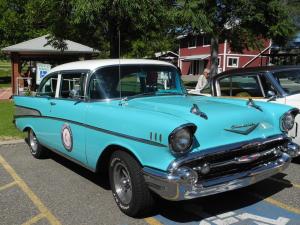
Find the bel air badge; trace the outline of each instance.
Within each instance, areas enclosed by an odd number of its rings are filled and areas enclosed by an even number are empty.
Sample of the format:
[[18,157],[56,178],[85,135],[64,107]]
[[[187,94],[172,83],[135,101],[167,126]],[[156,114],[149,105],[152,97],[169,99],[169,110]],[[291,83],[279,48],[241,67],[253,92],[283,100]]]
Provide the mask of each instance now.
[[246,135],[252,132],[259,124],[260,123],[255,124],[253,123],[249,123],[251,124],[237,125],[230,126],[232,127],[229,129],[224,129],[227,131],[240,134],[245,135]]

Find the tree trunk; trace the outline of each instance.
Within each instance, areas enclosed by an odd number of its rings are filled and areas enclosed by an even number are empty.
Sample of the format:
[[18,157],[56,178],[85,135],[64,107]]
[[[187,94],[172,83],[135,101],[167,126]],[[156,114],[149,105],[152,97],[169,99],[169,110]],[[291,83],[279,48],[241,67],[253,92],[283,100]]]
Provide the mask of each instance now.
[[211,38],[211,62],[210,77],[212,77],[216,75],[218,71],[218,59],[219,43],[219,37],[214,35]]

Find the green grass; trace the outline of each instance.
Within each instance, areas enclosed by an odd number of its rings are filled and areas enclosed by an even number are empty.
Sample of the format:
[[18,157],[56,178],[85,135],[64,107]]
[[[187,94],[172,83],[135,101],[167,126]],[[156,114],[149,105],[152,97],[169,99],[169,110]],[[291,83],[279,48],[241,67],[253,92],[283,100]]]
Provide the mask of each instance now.
[[6,87],[10,87],[11,85],[11,65],[9,61],[6,61],[0,60],[0,88]]
[[23,133],[16,129],[15,125],[13,123],[13,112],[14,110],[13,103],[9,101],[2,101],[4,102],[0,102],[0,140],[14,139],[19,138],[23,138],[25,137],[25,133]]

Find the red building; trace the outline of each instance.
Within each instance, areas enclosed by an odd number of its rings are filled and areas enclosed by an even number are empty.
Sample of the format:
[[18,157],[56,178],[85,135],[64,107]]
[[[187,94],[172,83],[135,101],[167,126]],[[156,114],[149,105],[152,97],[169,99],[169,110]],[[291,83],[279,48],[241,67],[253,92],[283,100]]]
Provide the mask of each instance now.
[[[209,68],[210,64],[210,38],[206,36],[201,35],[197,36],[184,35],[178,37],[180,43],[179,52],[179,56],[178,65],[181,70],[183,75],[196,75],[201,74],[205,68]],[[264,43],[264,47],[260,50],[250,50],[244,49],[242,53],[237,53],[232,51],[228,42],[227,41],[219,44],[218,68],[218,72],[220,72],[235,68],[248,67],[267,65],[269,61],[268,57],[261,55],[264,54],[269,54],[271,49],[271,41],[267,39]]]

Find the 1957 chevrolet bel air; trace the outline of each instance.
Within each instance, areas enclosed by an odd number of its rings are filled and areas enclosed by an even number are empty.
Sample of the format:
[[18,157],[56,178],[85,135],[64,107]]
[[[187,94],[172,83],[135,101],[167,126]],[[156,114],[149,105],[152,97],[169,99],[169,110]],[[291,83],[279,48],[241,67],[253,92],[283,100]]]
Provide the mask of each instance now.
[[188,96],[181,81],[179,71],[172,65],[165,62],[146,60],[94,60],[69,63],[53,68],[42,81],[36,96],[14,96],[15,109],[15,124],[20,130],[28,132],[28,140],[32,156],[39,158],[44,157],[49,149],[95,172],[100,171],[108,174],[114,198],[120,209],[129,216],[141,215],[153,206],[155,194],[169,200],[177,201],[191,199],[223,192],[247,186],[280,172],[289,165],[291,158],[289,154],[299,152],[299,147],[288,139],[286,134],[293,126],[295,116],[299,110],[288,106],[262,102],[216,98],[201,96]]

